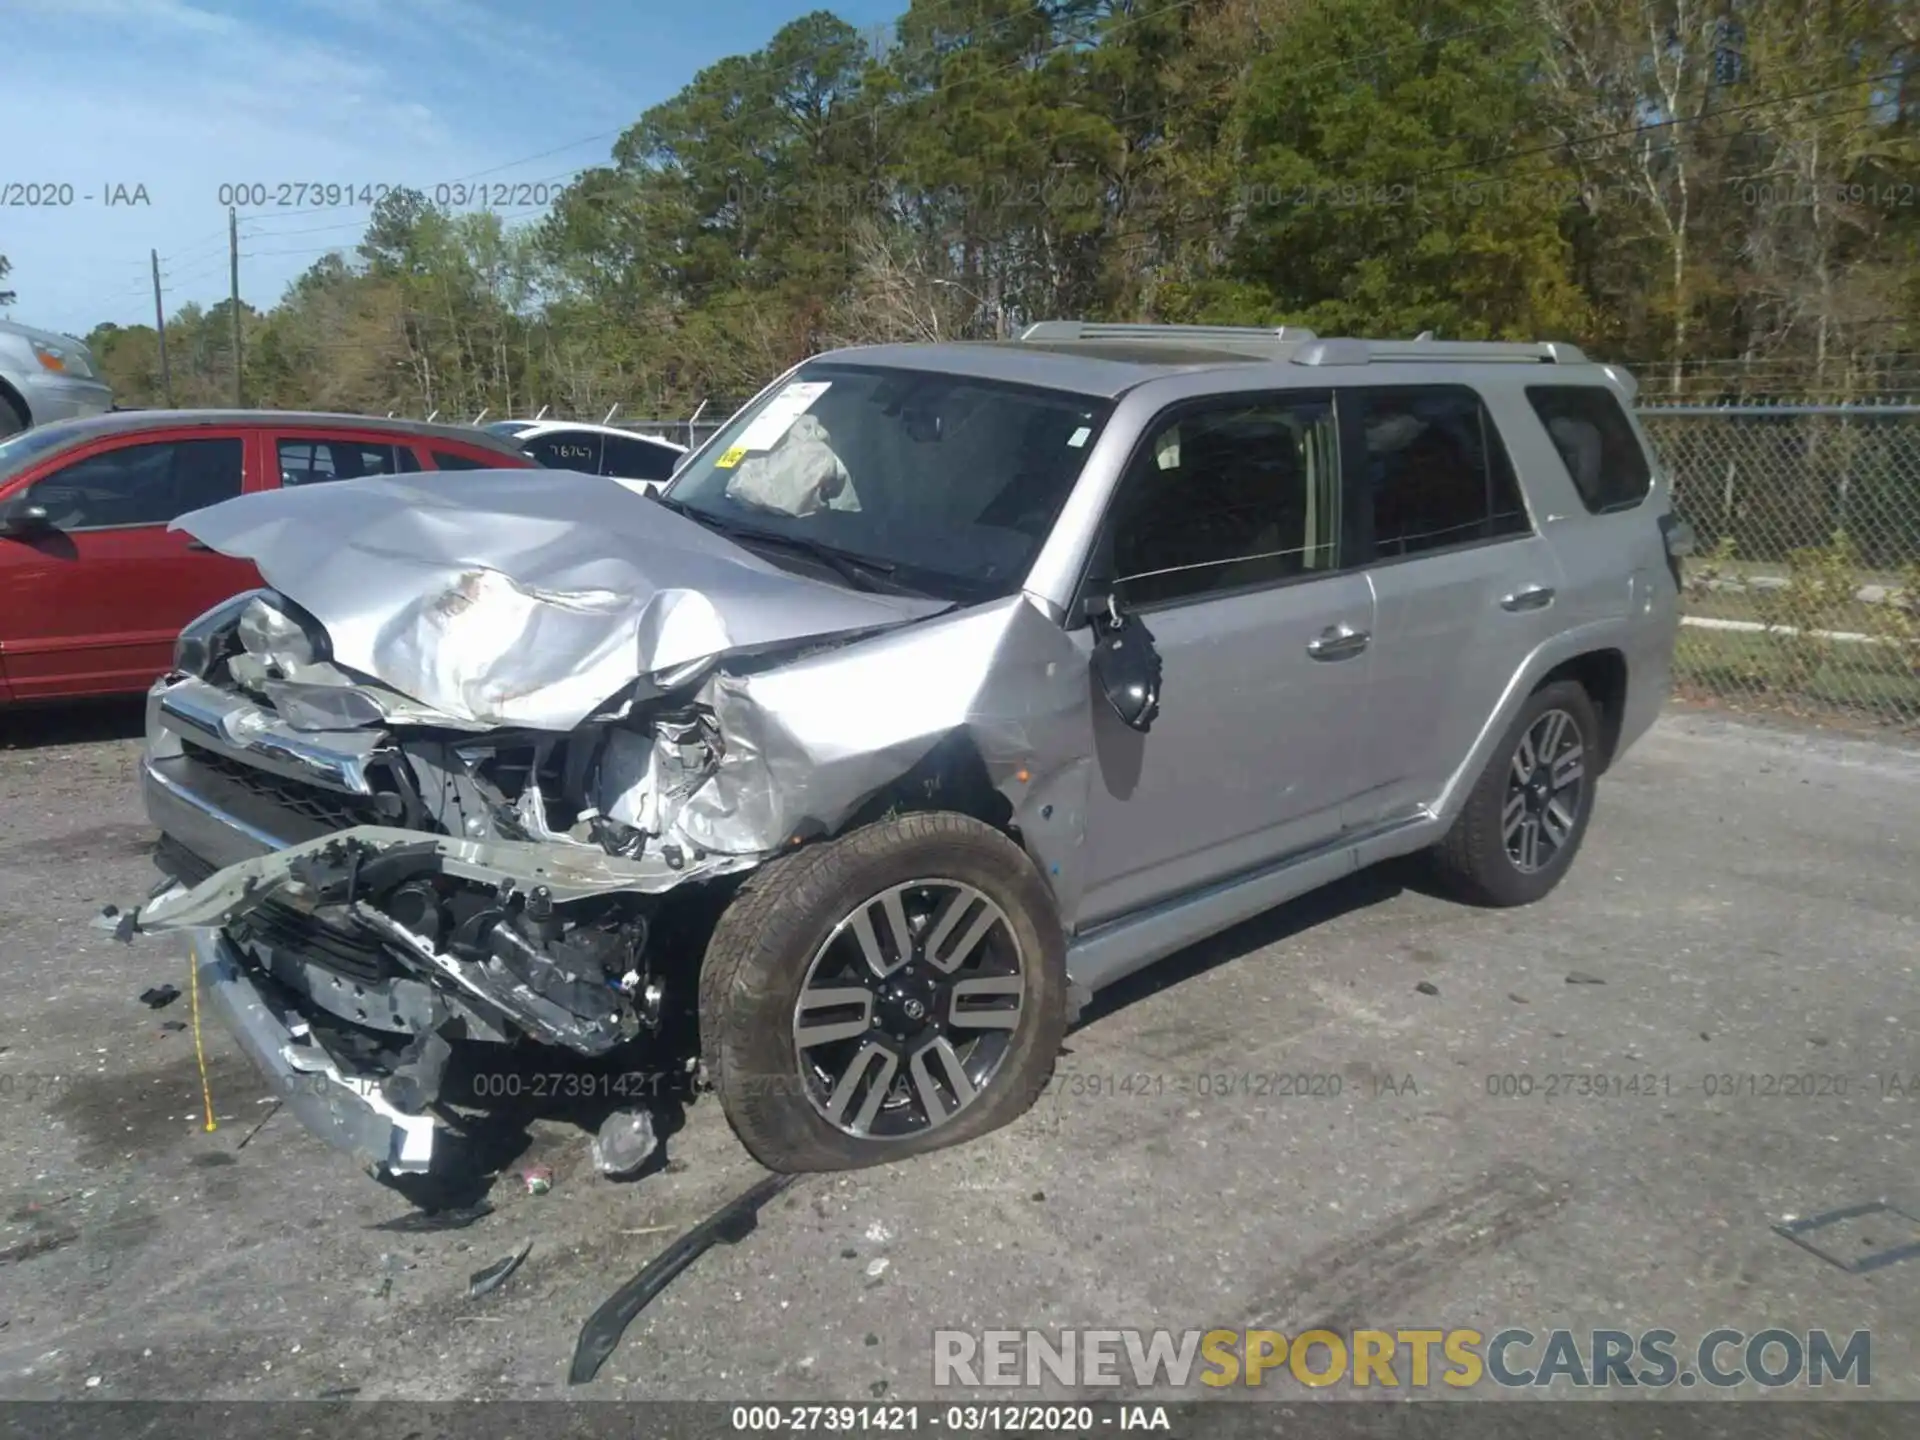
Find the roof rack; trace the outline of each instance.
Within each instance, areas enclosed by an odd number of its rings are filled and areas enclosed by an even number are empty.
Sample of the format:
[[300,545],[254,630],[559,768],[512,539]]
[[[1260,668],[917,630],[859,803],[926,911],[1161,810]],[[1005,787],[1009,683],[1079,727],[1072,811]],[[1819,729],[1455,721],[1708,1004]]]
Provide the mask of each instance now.
[[1287,358],[1297,364],[1320,366],[1431,362],[1584,364],[1588,358],[1575,346],[1562,342],[1437,341],[1428,333],[1414,340],[1320,339],[1296,348]]
[[1588,358],[1575,346],[1561,342],[1439,341],[1428,331],[1409,341],[1318,337],[1312,330],[1294,326],[1260,327],[1048,321],[1031,324],[1019,337],[1022,342],[1062,344],[1112,342],[1171,345],[1191,344],[1258,355],[1268,359],[1317,366],[1431,362],[1584,364]]
[[1317,338],[1314,331],[1301,327],[1255,327],[1067,321],[1048,321],[1031,324],[1019,337],[1023,343],[1138,343],[1172,345],[1197,344],[1219,349],[1236,349],[1272,355],[1282,346],[1288,347]]

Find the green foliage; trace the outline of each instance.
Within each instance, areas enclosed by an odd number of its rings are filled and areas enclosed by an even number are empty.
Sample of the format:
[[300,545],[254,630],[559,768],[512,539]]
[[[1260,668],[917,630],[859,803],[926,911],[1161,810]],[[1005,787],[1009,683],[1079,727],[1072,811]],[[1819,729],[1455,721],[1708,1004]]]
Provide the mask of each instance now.
[[[441,211],[415,191],[387,195],[351,257],[326,256],[264,312],[244,314],[247,392],[264,403],[410,412],[688,412],[704,399],[723,409],[805,355],[832,345],[907,338],[997,338],[1049,317],[1309,324],[1323,333],[1572,339],[1650,375],[1698,356],[1752,356],[1755,374],[1872,387],[1872,358],[1920,347],[1920,208],[1899,201],[1920,163],[1914,116],[1871,82],[1911,54],[1910,8],[1878,0],[1803,15],[1748,5],[1738,66],[1715,59],[1720,11],[1657,0],[1629,8],[1575,0],[911,0],[882,52],[826,9],[792,20],[761,47],[719,60],[641,116],[536,224]],[[215,313],[184,312],[169,323],[176,392],[184,404],[221,403],[232,393],[232,349]],[[153,403],[158,383],[155,337],[137,326],[103,340],[103,360],[127,404]],[[1862,476],[1856,504],[1897,508],[1906,496]],[[1838,99],[1791,98],[1830,80]]]

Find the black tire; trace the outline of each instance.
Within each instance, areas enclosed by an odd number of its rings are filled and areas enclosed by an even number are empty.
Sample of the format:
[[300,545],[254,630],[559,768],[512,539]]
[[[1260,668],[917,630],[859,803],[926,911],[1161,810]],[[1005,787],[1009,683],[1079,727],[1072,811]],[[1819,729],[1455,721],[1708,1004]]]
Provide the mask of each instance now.
[[5,394],[0,394],[0,441],[29,429],[28,417],[11,397]]
[[[723,913],[707,946],[700,984],[700,1025],[703,1061],[733,1130],[757,1160],[778,1173],[859,1169],[969,1141],[1009,1123],[1032,1106],[1052,1072],[1066,1028],[1067,990],[1064,937],[1048,887],[1029,858],[1012,840],[984,823],[959,814],[937,812],[892,817],[771,861],[750,877]],[[999,1060],[974,1097],[946,1120],[912,1134],[881,1139],[847,1133],[815,1107],[794,1029],[802,984],[843,918],[885,891],[927,877],[942,877],[976,889],[1003,912],[1026,984]]]
[[[1552,891],[1562,879],[1578,851],[1590,819],[1601,755],[1601,725],[1591,698],[1578,682],[1562,679],[1534,691],[1510,725],[1448,834],[1430,853],[1433,869],[1443,889],[1469,903],[1492,907],[1513,907],[1533,903]],[[1573,822],[1548,859],[1530,870],[1510,850],[1504,819],[1509,803],[1516,799],[1513,789],[1517,758],[1524,740],[1532,740],[1544,718],[1557,713],[1565,716],[1577,732],[1582,766],[1577,795],[1569,806]]]

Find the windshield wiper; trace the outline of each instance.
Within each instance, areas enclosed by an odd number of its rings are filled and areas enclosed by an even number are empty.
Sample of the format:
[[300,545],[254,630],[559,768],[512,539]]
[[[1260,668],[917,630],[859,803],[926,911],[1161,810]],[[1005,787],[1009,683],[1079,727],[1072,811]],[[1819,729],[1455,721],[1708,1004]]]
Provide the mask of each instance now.
[[892,562],[853,554],[815,540],[738,524],[663,496],[655,496],[659,503],[680,514],[736,540],[785,548],[805,555],[827,566],[857,589],[874,593],[882,588],[874,579],[875,575],[891,579],[899,568]]

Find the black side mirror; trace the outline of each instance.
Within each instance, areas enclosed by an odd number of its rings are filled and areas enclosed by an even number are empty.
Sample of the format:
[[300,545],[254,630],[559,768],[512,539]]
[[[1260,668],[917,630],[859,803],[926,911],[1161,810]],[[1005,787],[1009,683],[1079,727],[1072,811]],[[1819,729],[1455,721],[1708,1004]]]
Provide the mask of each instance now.
[[1121,614],[1115,597],[1107,596],[1088,604],[1094,638],[1091,662],[1092,675],[1118,718],[1131,729],[1146,734],[1159,712],[1163,665],[1150,633],[1138,617]]
[[0,505],[0,535],[21,536],[44,532],[51,527],[50,514],[44,506],[25,501],[25,496],[20,499]]

